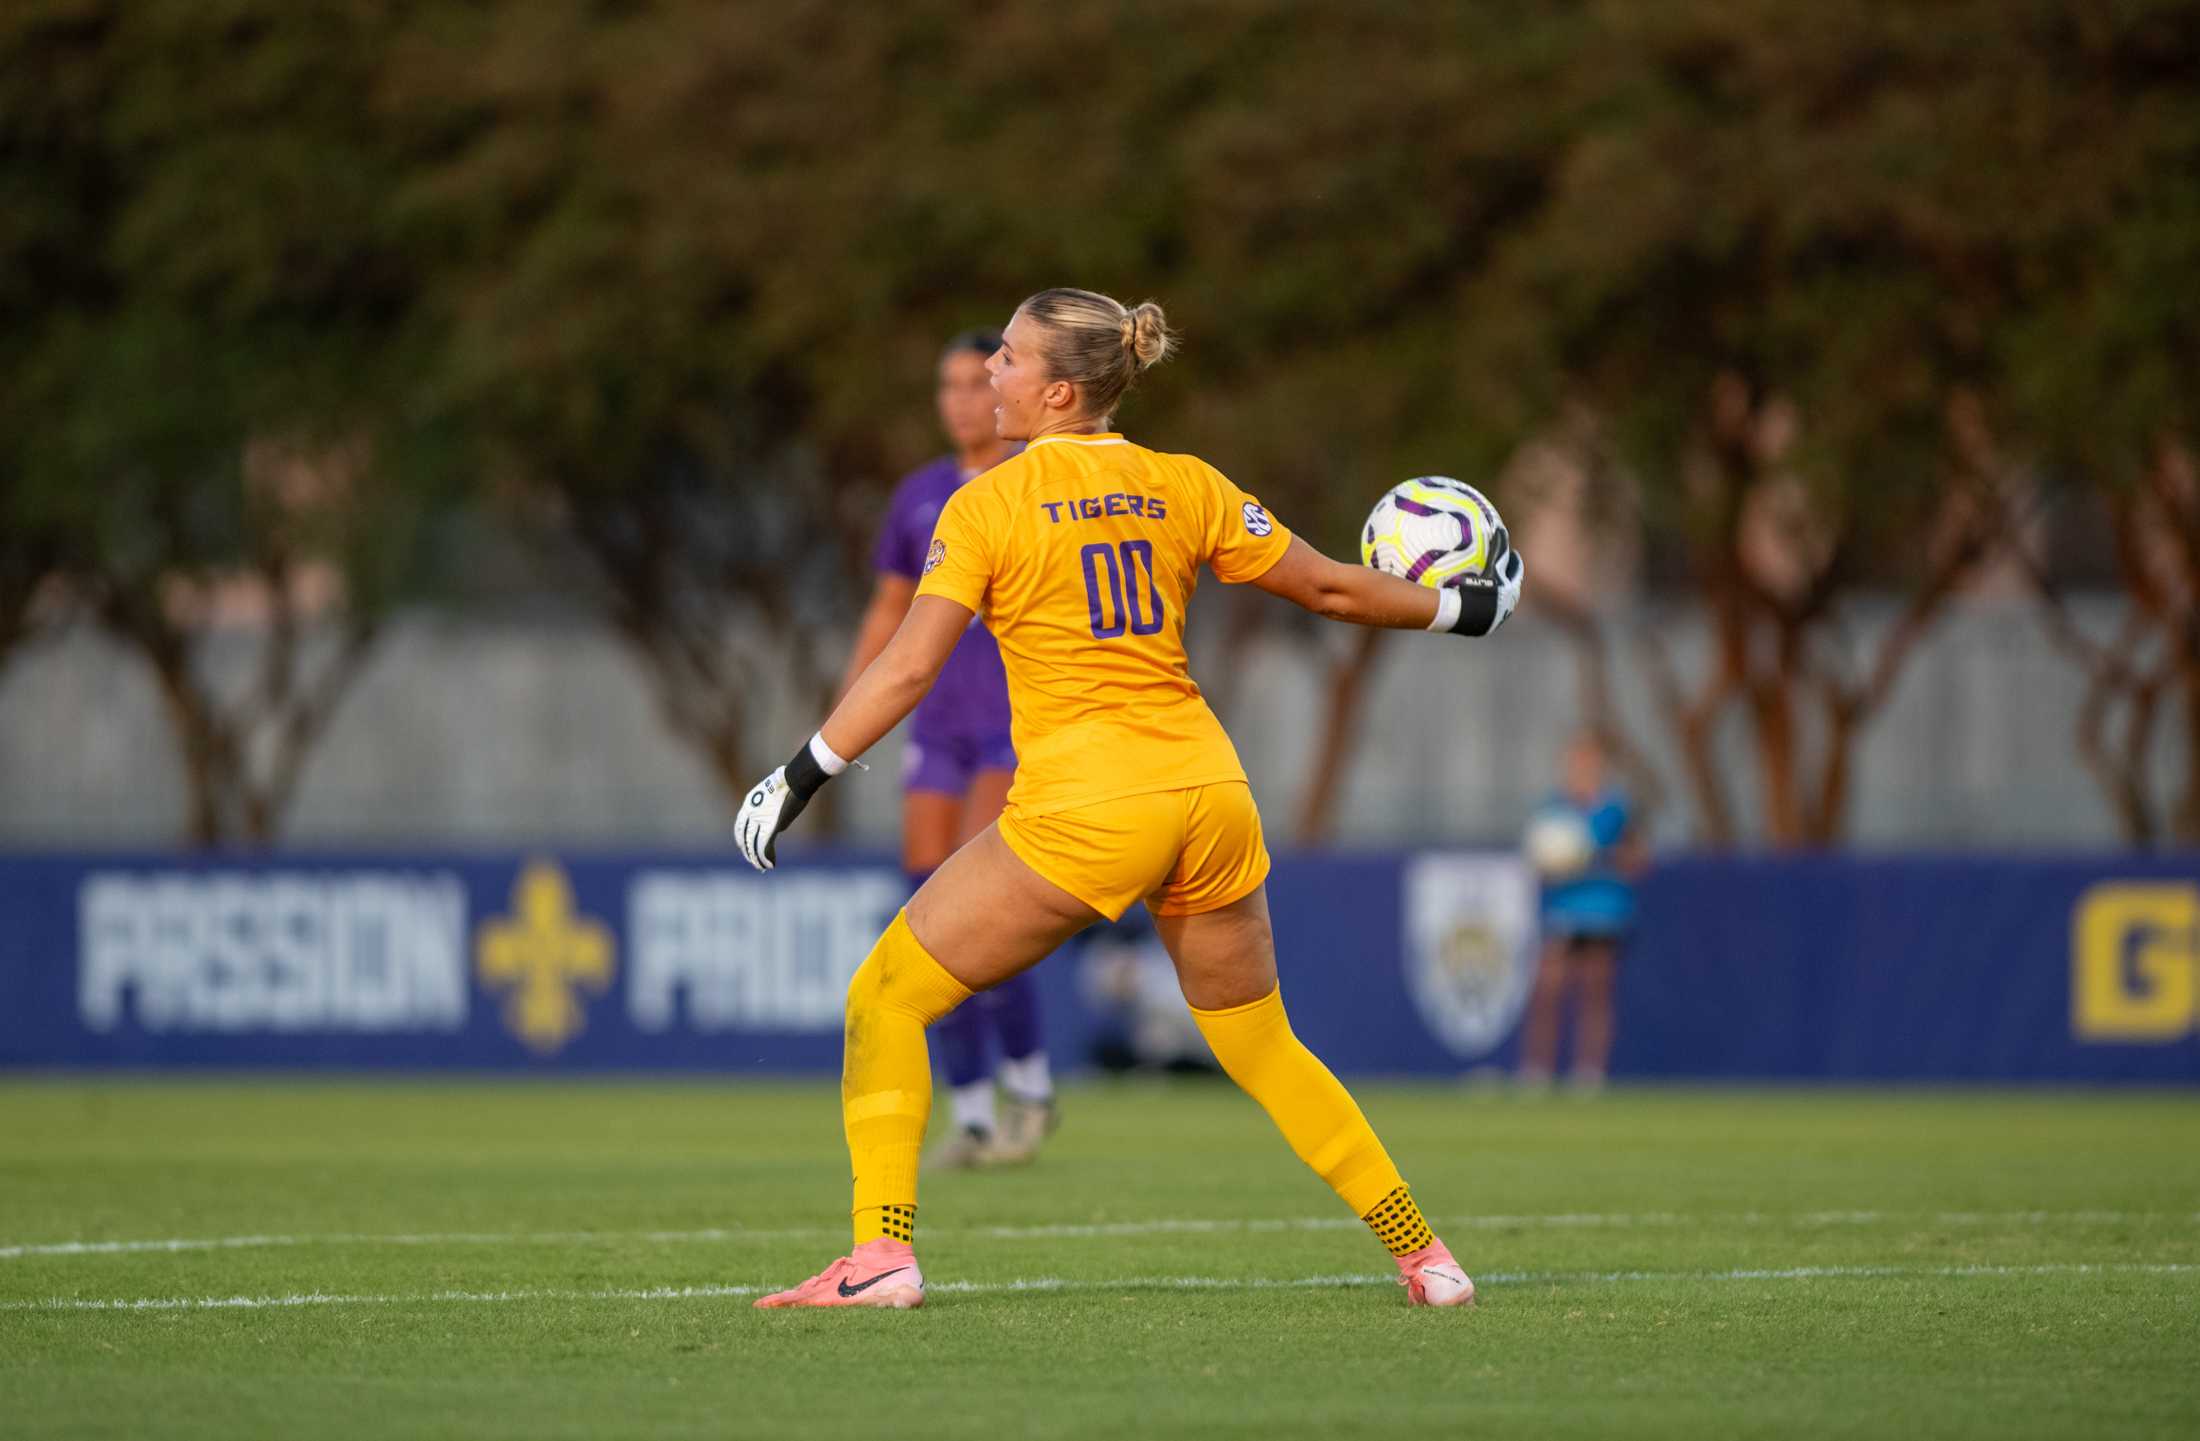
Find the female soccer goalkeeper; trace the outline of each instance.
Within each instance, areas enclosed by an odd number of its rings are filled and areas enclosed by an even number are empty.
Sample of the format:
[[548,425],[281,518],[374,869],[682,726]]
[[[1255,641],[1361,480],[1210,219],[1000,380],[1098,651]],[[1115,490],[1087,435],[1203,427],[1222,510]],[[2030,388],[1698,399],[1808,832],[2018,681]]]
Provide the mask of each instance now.
[[1281,1001],[1264,883],[1269,865],[1258,814],[1235,750],[1189,676],[1182,632],[1200,564],[1226,583],[1250,582],[1328,617],[1365,625],[1483,635],[1497,628],[1517,603],[1525,568],[1508,550],[1492,577],[1440,592],[1324,557],[1293,536],[1255,500],[1197,457],[1153,453],[1109,431],[1110,418],[1132,381],[1174,349],[1160,307],[1056,288],[1025,300],[989,363],[1001,438],[1027,441],[1025,451],[960,487],[942,510],[906,620],[807,745],[750,790],[736,820],[737,841],[752,864],[771,869],[776,839],[819,788],[893,728],[921,699],[976,613],[998,637],[1008,679],[1018,772],[1001,817],[942,864],[899,914],[852,979],[846,1013],[842,1108],[854,1172],[854,1249],[800,1286],[759,1300],[758,1306],[919,1306],[925,1289],[913,1250],[919,1156],[932,1098],[924,1029],[977,992],[1028,969],[1078,930],[1145,900],[1197,1021],[1223,1069],[1263,1106],[1294,1150],[1371,1228],[1395,1258],[1411,1304],[1471,1304],[1473,1284],[1426,1224],[1401,1175],[1346,1089],[1293,1035]]

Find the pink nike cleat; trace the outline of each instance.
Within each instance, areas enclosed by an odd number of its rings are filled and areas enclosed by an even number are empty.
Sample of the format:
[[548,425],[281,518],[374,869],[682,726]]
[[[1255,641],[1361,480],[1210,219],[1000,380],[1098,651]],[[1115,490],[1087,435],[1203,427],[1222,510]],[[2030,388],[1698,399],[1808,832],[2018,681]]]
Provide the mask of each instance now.
[[1433,1241],[1430,1245],[1396,1259],[1400,1272],[1399,1282],[1407,1288],[1410,1306],[1460,1307],[1472,1307],[1476,1289],[1442,1241]]
[[910,1309],[923,1305],[926,1288],[910,1244],[881,1238],[856,1247],[851,1255],[834,1260],[825,1270],[794,1288],[758,1298],[753,1305],[761,1309],[804,1307],[866,1307]]

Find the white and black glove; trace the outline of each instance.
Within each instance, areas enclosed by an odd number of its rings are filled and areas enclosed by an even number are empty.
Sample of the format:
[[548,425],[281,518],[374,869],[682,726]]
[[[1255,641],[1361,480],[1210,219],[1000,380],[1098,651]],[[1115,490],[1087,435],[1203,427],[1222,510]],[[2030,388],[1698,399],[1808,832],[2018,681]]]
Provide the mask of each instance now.
[[1466,577],[1450,583],[1440,597],[1438,615],[1428,628],[1470,636],[1485,636],[1495,631],[1518,605],[1524,583],[1525,567],[1521,554],[1510,547],[1508,533],[1501,527],[1495,532],[1494,543],[1499,553],[1485,575]]
[[750,789],[736,815],[735,830],[737,843],[744,857],[759,870],[768,871],[776,866],[775,846],[777,836],[793,822],[824,783],[848,765],[824,745],[821,734]]

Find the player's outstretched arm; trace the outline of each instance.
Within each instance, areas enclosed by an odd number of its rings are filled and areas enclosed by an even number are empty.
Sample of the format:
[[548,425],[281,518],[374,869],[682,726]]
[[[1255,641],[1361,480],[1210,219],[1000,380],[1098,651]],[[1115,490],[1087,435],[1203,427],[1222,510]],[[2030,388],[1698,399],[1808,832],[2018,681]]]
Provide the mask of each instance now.
[[918,596],[890,640],[850,686],[823,727],[794,757],[749,789],[736,816],[736,839],[745,857],[760,870],[775,866],[776,837],[800,814],[816,791],[904,719],[929,689],[971,621],[973,611],[959,603],[936,596]]
[[1372,627],[1442,631],[1481,636],[1495,630],[1517,605],[1524,577],[1524,565],[1518,553],[1507,548],[1490,577],[1476,577],[1439,591],[1363,566],[1343,563],[1325,556],[1294,535],[1282,558],[1250,583],[1325,617]]

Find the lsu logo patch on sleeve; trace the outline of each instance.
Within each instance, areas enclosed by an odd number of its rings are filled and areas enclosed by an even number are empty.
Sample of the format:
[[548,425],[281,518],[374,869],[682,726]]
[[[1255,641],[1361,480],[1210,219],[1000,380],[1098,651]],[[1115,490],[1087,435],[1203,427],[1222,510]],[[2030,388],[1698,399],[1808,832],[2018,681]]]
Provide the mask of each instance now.
[[1268,514],[1258,502],[1246,501],[1242,507],[1243,521],[1248,532],[1257,537],[1264,537],[1272,533],[1273,524]]
[[946,558],[947,546],[943,539],[936,538],[932,541],[922,568],[922,574],[930,575]]

